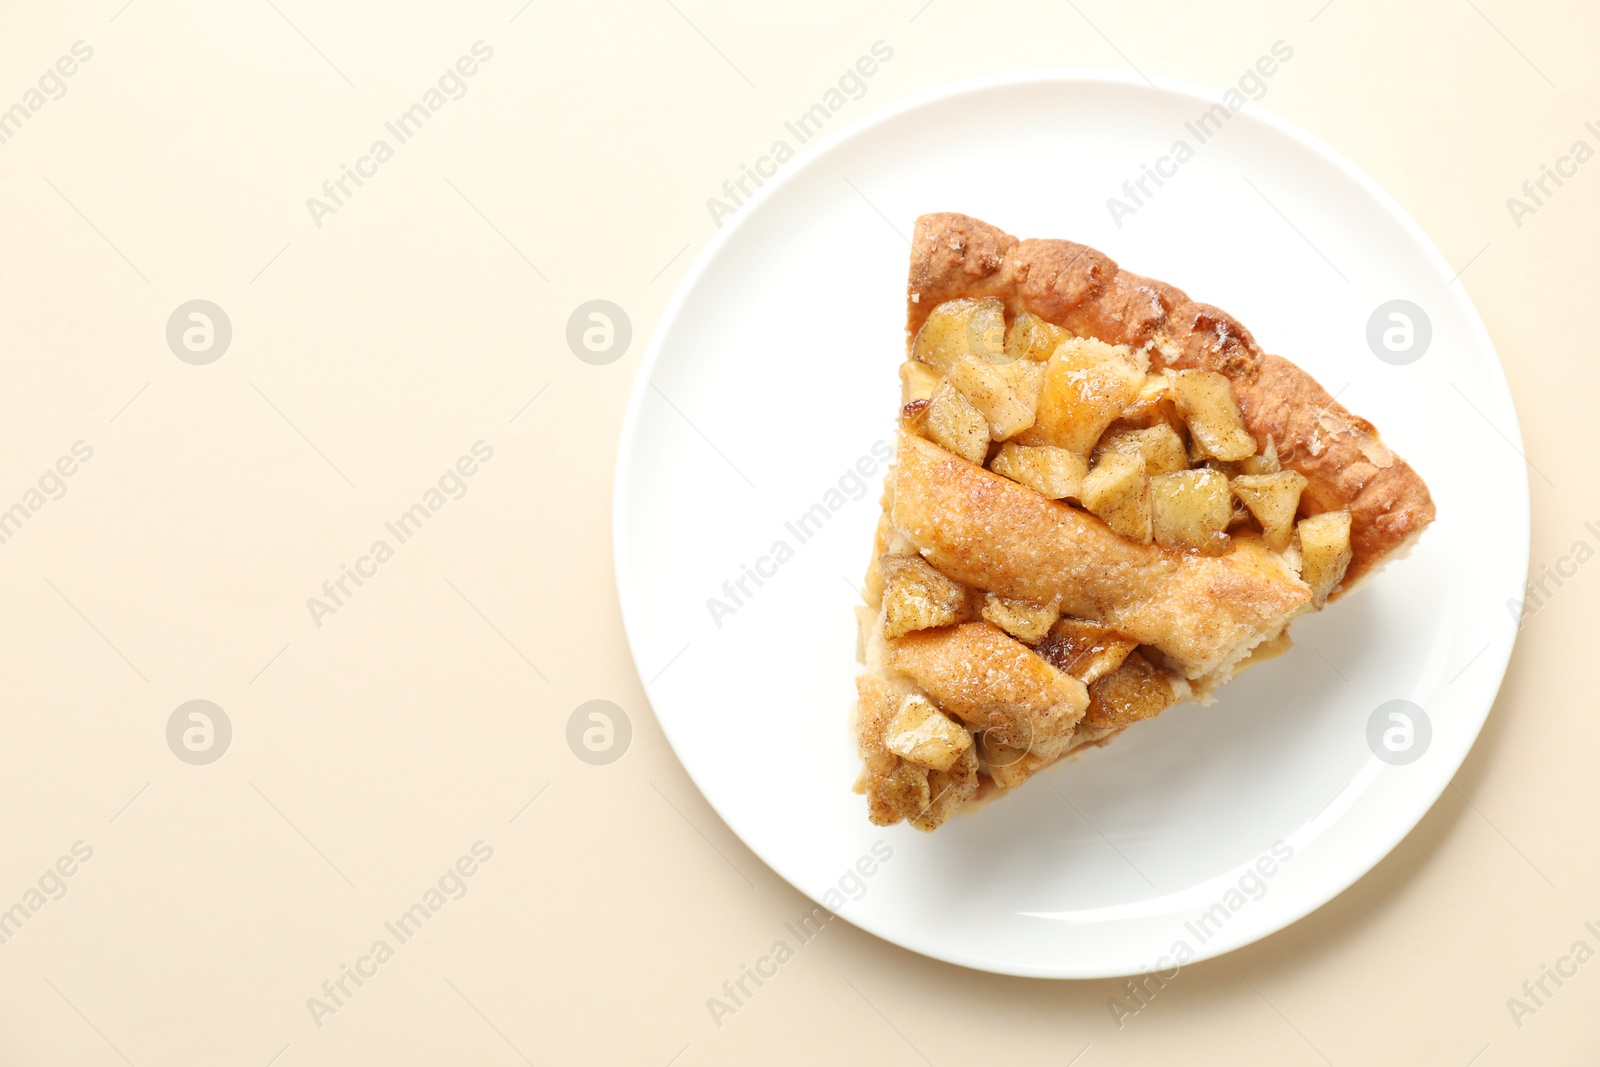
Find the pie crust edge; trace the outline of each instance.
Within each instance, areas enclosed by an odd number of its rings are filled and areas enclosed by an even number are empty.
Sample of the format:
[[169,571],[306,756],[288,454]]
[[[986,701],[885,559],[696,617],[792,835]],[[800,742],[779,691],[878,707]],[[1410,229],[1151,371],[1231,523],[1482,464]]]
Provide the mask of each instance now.
[[1244,325],[1218,308],[1194,301],[1177,287],[1123,270],[1108,256],[1088,246],[1061,239],[1019,239],[990,224],[959,213],[933,213],[917,219],[910,259],[907,313],[907,350],[934,306],[961,297],[998,297],[1011,316],[1026,311],[1071,332],[1150,351],[1152,368],[1199,369],[1222,373],[1231,382],[1249,431],[1260,440],[1269,435],[1277,442],[1283,466],[1307,476],[1304,498],[1314,511],[1350,511],[1352,560],[1331,601],[1351,591],[1390,559],[1404,555],[1436,514],[1427,486],[1411,467],[1385,445],[1372,424],[1346,410],[1313,377],[1287,359],[1264,352]]

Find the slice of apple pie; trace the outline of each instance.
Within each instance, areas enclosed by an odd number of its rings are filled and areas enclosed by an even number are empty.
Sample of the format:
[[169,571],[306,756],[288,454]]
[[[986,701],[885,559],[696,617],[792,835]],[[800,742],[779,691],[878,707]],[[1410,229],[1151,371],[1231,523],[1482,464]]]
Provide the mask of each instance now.
[[1131,274],[1094,249],[1062,240],[1021,240],[962,214],[934,214],[918,219],[912,251],[897,458],[887,479],[862,609],[855,733],[864,766],[855,788],[867,797],[871,821],[934,830],[955,811],[1009,789],[1076,749],[1096,745],[1184,700],[1203,702],[1238,672],[1288,649],[1290,622],[1350,590],[1410,547],[1435,514],[1425,483],[1377,435],[1292,362],[1263,352],[1238,321],[1169,285]]

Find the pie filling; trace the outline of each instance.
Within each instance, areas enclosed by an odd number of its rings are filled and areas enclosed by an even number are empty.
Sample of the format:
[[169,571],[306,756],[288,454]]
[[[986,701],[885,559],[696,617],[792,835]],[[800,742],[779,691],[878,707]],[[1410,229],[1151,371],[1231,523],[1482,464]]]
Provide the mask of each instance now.
[[871,821],[934,830],[954,812],[1022,781],[1077,749],[1105,743],[1129,726],[1184,700],[1208,701],[1217,685],[1289,647],[1288,623],[1336,593],[1352,558],[1350,510],[1319,510],[1305,494],[1308,478],[1280,462],[1279,442],[1251,434],[1228,376],[1207,369],[1171,369],[1154,339],[1138,348],[1075,333],[1024,311],[1012,314],[998,297],[963,297],[940,302],[926,317],[900,370],[902,389],[897,460],[888,477],[861,619],[856,735],[863,768],[855,789],[867,797]]

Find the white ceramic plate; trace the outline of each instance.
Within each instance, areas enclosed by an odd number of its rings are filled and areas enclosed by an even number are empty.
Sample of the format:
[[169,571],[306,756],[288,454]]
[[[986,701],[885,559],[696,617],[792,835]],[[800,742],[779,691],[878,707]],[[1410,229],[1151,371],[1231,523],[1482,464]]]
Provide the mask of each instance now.
[[[1515,412],[1490,340],[1449,264],[1394,200],[1330,149],[1271,115],[1246,107],[1202,145],[1188,128],[1217,98],[1186,87],[1110,75],[1049,72],[969,82],[883,110],[789,163],[718,232],[680,288],[650,343],[625,420],[615,484],[614,539],[620,601],[632,652],[664,731],[702,793],[750,848],[791,884],[866,930],[919,953],[976,968],[1018,975],[1088,977],[1132,974],[1229,951],[1280,929],[1342,892],[1408,833],[1447,785],[1478,733],[1500,683],[1516,632],[1506,601],[1519,595],[1528,556],[1527,482]],[[1329,611],[1298,624],[1295,650],[1231,683],[1213,707],[1180,706],[931,835],[868,824],[846,723],[853,695],[856,590],[867,560],[898,389],[908,237],[919,213],[964,211],[1020,236],[1075,238],[1238,316],[1265,348],[1291,357],[1380,430],[1429,482],[1440,515],[1415,552]],[[1377,359],[1366,338],[1373,310],[1395,298],[1414,302],[1432,323],[1428,350],[1405,366]],[[1423,708],[1432,738],[1417,731],[1405,766],[1379,760],[1367,740],[1375,710],[1395,699]],[[1184,139],[1197,150],[1131,214],[1114,222],[1106,201]],[[1481,507],[1481,486],[1496,486],[1494,507]]]

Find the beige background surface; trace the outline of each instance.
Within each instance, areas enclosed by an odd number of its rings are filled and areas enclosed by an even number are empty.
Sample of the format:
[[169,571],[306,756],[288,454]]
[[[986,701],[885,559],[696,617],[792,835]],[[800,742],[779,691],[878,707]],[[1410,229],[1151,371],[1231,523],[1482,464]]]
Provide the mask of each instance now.
[[[715,230],[704,202],[878,39],[895,53],[835,124],[955,78],[1036,65],[1135,67],[1221,90],[1278,37],[1296,48],[1264,103],[1350,156],[1399,198],[1459,268],[1498,345],[1522,413],[1532,473],[1533,568],[1555,564],[1600,516],[1588,433],[1598,384],[1589,338],[1600,226],[1600,164],[1588,165],[1518,227],[1505,200],[1600,122],[1599,13],[1590,3],[1493,0],[1067,4],[893,0],[765,8],[704,0],[426,5],[101,0],[2,7],[0,108],[11,107],[80,39],[94,55],[0,147],[5,388],[0,394],[0,510],[20,501],[78,440],[94,453],[0,548],[0,642],[6,650],[0,909],[20,901],[77,841],[94,854],[0,946],[0,1064],[667,1063],[1270,1063],[1583,1064],[1599,1057],[1600,962],[1587,965],[1519,1028],[1505,1003],[1600,921],[1594,697],[1580,679],[1594,652],[1594,574],[1583,568],[1527,623],[1488,727],[1450,790],[1389,859],[1329,906],[1263,943],[1188,970],[1119,1030],[1106,1006],[1121,982],[1048,983],[989,976],[927,961],[836,922],[719,1029],[705,1003],[809,905],[744,849],[699,797],[656,727],[622,638],[609,555],[610,484],[622,408],[646,341],[672,289]],[[319,629],[305,606],[480,439],[494,458]],[[494,56],[319,229],[305,205],[479,39]],[[306,1002],[368,949],[479,840],[494,851],[450,902],[318,1026]],[[194,297],[217,302],[233,322],[232,346],[208,367],[178,361],[163,337],[172,310]],[[632,721],[631,748],[610,766],[582,764],[564,742],[568,715],[590,699],[615,701]],[[592,367],[565,345],[568,314],[594,297],[626,308],[635,338],[619,362]],[[193,767],[167,748],[168,717],[191,698],[218,703],[234,728],[223,759]],[[1505,442],[1463,425],[1461,462]]]

